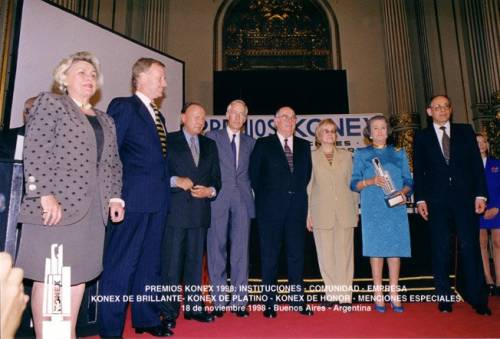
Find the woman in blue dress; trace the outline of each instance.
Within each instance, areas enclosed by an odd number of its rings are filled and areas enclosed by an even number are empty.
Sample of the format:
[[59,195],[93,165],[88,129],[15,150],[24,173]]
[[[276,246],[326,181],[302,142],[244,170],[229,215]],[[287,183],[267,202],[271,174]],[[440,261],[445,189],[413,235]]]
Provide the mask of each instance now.
[[[369,257],[371,266],[374,288],[375,310],[385,313],[385,306],[382,285],[382,276],[384,259],[386,257],[389,269],[390,297],[390,303],[394,312],[404,312],[398,293],[398,284],[400,268],[400,257],[411,257],[409,226],[406,208],[406,197],[410,192],[413,183],[406,154],[404,150],[396,148],[387,144],[387,140],[390,133],[388,119],[380,115],[370,118],[363,134],[371,140],[371,145],[365,148],[358,149],[355,153],[351,183],[351,189],[361,193],[361,216],[363,255]],[[382,187],[386,184],[386,180],[376,173],[373,161],[377,157],[383,168],[390,176],[397,194],[397,198],[401,198],[401,203],[393,207],[388,207]]]
[[[500,205],[500,161],[488,155],[489,144],[485,136],[477,133],[476,138],[485,169],[486,180],[488,191],[488,196],[487,207],[484,215],[480,217],[480,243],[485,279],[489,290],[489,294],[500,296],[500,215],[499,211]],[[495,282],[492,276],[490,265],[490,257],[488,248],[489,242],[488,230],[490,229],[493,247],[493,257],[495,277]]]

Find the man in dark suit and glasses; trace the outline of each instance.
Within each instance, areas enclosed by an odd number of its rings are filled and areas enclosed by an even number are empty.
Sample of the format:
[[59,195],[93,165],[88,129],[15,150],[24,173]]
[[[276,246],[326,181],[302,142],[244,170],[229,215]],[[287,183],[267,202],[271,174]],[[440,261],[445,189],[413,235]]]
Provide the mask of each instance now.
[[439,95],[432,98],[426,112],[432,119],[432,124],[416,135],[414,147],[414,169],[415,197],[419,214],[429,223],[431,238],[432,258],[436,293],[439,298],[438,308],[442,312],[452,312],[452,299],[449,277],[450,261],[450,237],[453,226],[457,235],[461,255],[465,282],[464,297],[480,315],[492,315],[487,305],[487,294],[482,265],[479,243],[478,214],[484,213],[487,193],[482,161],[471,125],[451,123],[452,106],[448,96]]
[[291,306],[304,315],[312,315],[312,311],[306,306],[303,289],[304,245],[307,212],[308,208],[307,187],[311,176],[312,166],[310,143],[303,139],[294,136],[296,121],[295,111],[289,107],[282,107],[276,113],[274,121],[277,130],[276,134],[258,139],[251,156],[250,165],[251,182],[256,198],[256,211],[260,241],[263,293],[266,298],[264,316],[268,318],[276,318],[276,287],[278,275],[278,264],[281,247],[283,242],[286,253],[288,273],[288,283],[290,287],[289,301]]
[[[170,208],[167,218],[165,235],[162,246],[162,282],[164,286],[175,287],[184,282],[184,301],[183,310],[185,319],[203,322],[210,322],[214,320],[213,314],[207,313],[201,300],[202,278],[202,263],[207,229],[210,225],[210,201],[215,199],[221,187],[221,178],[217,146],[213,140],[200,135],[204,127],[206,112],[200,104],[190,103],[185,106],[181,115],[183,130],[169,134],[169,155],[168,164],[171,175],[170,184],[171,190]],[[165,322],[169,327],[175,327],[175,321],[179,314],[180,303],[175,299],[181,294],[176,291],[165,296],[170,299],[162,305]]]
[[[123,186],[122,193],[126,206],[125,220],[121,223],[109,226],[103,263],[104,269],[100,283],[100,294],[106,296],[143,295],[148,294],[146,287],[160,284],[160,266],[161,244],[168,207],[169,189],[169,176],[167,162],[166,129],[165,120],[153,101],[163,96],[166,85],[164,64],[157,60],[149,58],[140,58],[132,67],[132,82],[135,94],[129,97],[117,98],[113,99],[108,108],[108,113],[115,120],[120,157],[123,164]],[[132,302],[132,323],[137,333],[145,332],[155,336],[169,336],[173,334],[160,320],[160,309],[157,302]],[[123,331],[127,303],[120,299],[120,301],[100,303],[100,335],[110,337],[119,337]]]

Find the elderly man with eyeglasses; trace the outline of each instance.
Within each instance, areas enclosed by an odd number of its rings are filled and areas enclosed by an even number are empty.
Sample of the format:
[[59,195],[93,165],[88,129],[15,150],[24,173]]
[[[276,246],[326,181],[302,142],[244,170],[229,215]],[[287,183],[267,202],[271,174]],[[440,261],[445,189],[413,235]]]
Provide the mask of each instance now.
[[303,290],[304,244],[308,206],[307,187],[311,176],[312,166],[310,143],[303,139],[294,136],[296,124],[296,116],[294,110],[289,107],[282,107],[276,113],[274,120],[276,127],[276,134],[258,139],[251,156],[250,165],[250,177],[256,200],[256,211],[260,241],[263,296],[265,305],[264,318],[275,318],[277,314],[277,285],[279,256],[282,244],[286,252],[288,279],[288,295],[282,293],[279,298],[286,302],[301,314],[309,316],[314,312],[306,306]]
[[416,135],[414,147],[414,190],[419,214],[429,223],[431,239],[432,258],[438,308],[440,312],[452,312],[452,302],[457,300],[452,293],[449,277],[450,269],[451,229],[456,229],[461,256],[461,262],[465,283],[463,298],[481,315],[492,315],[487,305],[487,291],[483,271],[479,244],[478,215],[485,211],[487,192],[482,162],[473,130],[470,125],[451,123],[452,106],[449,98],[445,95],[437,95],[431,99],[426,111],[433,123]]

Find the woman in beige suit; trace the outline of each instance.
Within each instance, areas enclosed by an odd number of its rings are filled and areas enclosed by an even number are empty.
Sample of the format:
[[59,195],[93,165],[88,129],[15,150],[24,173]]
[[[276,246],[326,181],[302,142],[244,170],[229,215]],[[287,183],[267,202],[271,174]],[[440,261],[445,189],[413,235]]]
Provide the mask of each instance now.
[[312,163],[313,167],[311,179],[308,187],[309,201],[308,230],[313,232],[316,246],[320,270],[325,286],[325,294],[326,300],[324,304],[330,307],[335,303],[350,304],[352,300],[352,286],[354,270],[353,240],[354,230],[358,222],[358,194],[351,191],[349,187],[352,169],[352,154],[348,151],[335,148],[337,128],[333,120],[328,118],[321,121],[315,132],[317,149],[312,152]]

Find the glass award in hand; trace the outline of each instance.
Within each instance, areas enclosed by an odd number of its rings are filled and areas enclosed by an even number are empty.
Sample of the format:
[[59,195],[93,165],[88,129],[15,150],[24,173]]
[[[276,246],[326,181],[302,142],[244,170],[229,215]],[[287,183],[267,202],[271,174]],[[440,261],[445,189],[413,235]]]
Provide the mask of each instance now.
[[390,175],[387,171],[384,170],[379,158],[375,157],[372,161],[376,175],[382,177],[384,180],[384,185],[381,187],[383,191],[385,196],[384,198],[386,203],[389,207],[393,207],[401,205],[406,203],[406,199],[404,195],[400,192],[396,190]]

